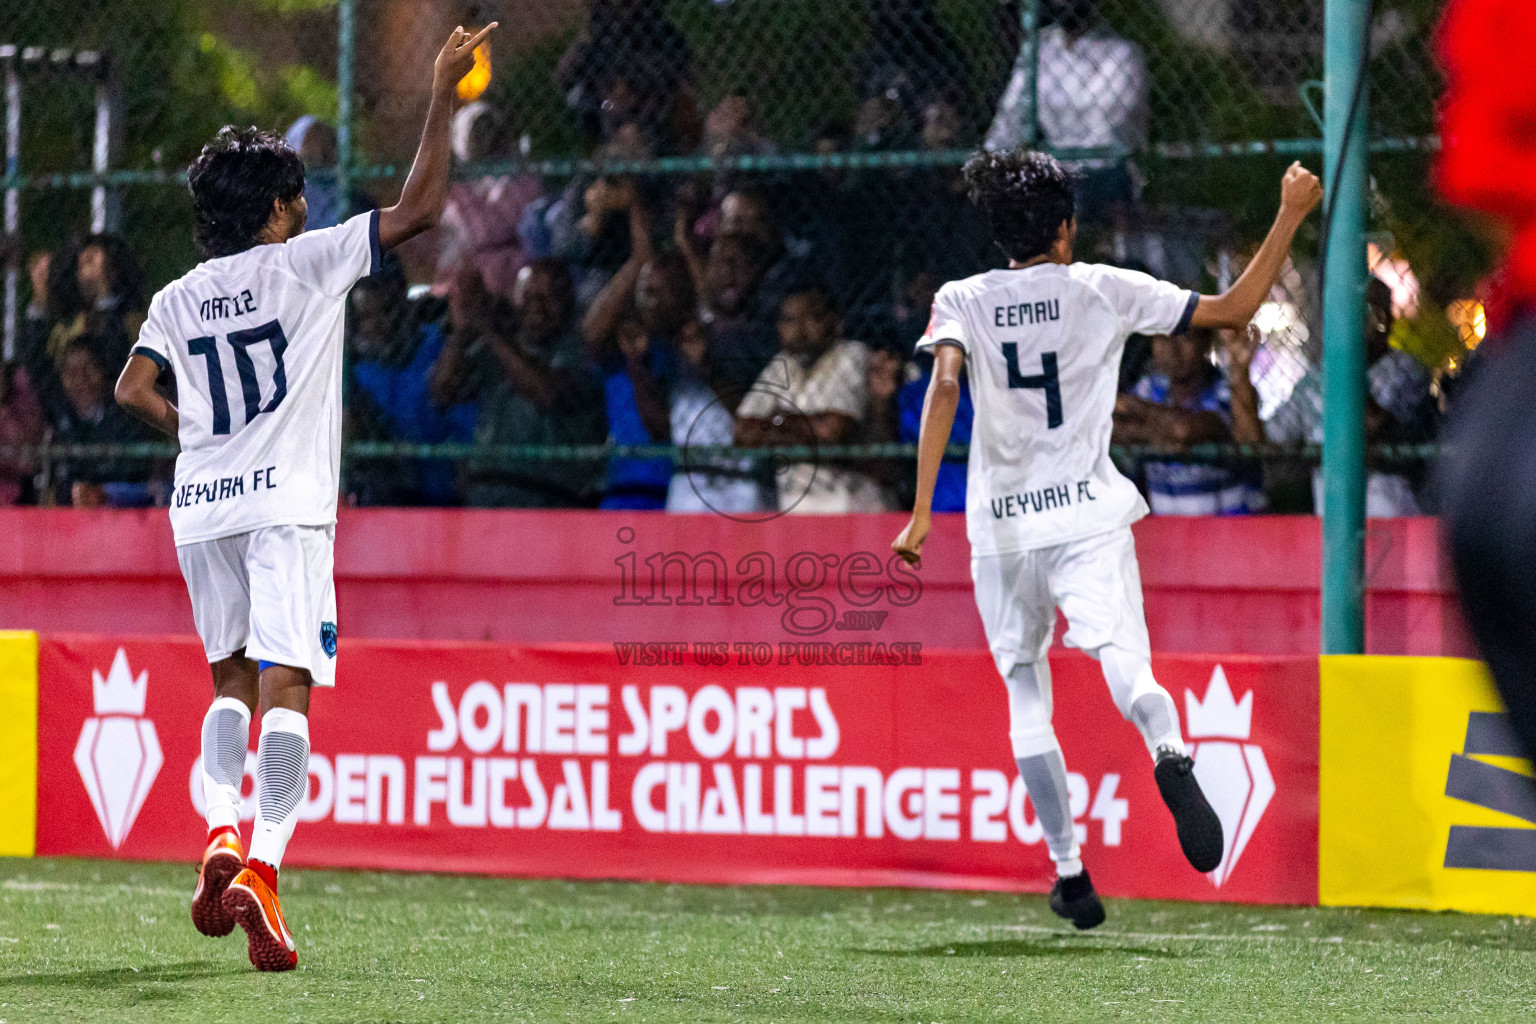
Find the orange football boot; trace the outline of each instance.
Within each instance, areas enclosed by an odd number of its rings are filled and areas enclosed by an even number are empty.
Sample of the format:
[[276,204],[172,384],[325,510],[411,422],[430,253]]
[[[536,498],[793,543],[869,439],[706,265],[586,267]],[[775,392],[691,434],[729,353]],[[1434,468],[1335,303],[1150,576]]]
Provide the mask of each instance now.
[[221,899],[229,883],[245,867],[243,851],[238,833],[231,828],[222,828],[213,832],[209,837],[200,868],[197,885],[191,904],[192,921],[199,932],[210,937],[223,937],[233,930],[235,922],[222,906]]
[[262,875],[271,874],[275,882],[275,872],[263,863],[252,861],[229,884],[222,898],[223,910],[248,933],[248,955],[253,965],[260,971],[283,971],[295,969],[297,963],[296,945],[283,917],[275,888]]

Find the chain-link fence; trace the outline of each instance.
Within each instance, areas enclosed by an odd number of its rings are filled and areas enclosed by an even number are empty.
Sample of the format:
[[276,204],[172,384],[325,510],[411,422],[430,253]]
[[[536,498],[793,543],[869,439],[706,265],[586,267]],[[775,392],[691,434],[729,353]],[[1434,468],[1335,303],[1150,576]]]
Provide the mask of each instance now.
[[[413,317],[452,327],[467,264],[491,298],[515,309],[518,273],[557,262],[569,278],[579,317],[603,305],[641,247],[660,269],[589,331],[618,359],[625,324],[649,302],[698,304],[713,352],[741,362],[738,385],[748,385],[774,347],[778,308],[789,293],[812,285],[826,293],[847,337],[908,357],[939,283],[1000,264],[1001,257],[965,194],[958,167],[975,147],[1029,144],[1053,151],[1080,174],[1078,257],[1134,267],[1207,292],[1231,283],[1269,227],[1284,166],[1299,158],[1321,174],[1322,0],[224,0],[0,0],[11,144],[7,166],[7,353],[14,356],[33,328],[59,360],[58,330],[85,312],[77,252],[94,231],[118,233],[144,274],[113,281],[112,297],[132,305],[195,262],[182,168],[223,122],[285,129],[310,163],[312,224],[394,197],[414,151],[436,51],[454,24],[502,23],[459,95],[470,105],[455,118],[456,205],[447,230],[399,253],[404,277],[432,288]],[[1410,446],[1432,441],[1443,378],[1459,367],[1479,328],[1473,291],[1483,254],[1429,195],[1437,77],[1428,49],[1441,0],[1377,0],[1371,34],[1372,263],[1390,297],[1373,319],[1397,354],[1373,372],[1374,442]],[[1322,439],[1316,217],[1298,239],[1293,262],[1256,320],[1257,351],[1240,339],[1213,339],[1197,373],[1144,340],[1129,347],[1124,386],[1208,412],[1221,404],[1230,359],[1251,367],[1263,429],[1290,454],[1265,460],[1273,508],[1311,509],[1310,471],[1296,455]],[[569,439],[480,417],[470,433],[436,438],[511,443]],[[420,443],[382,411],[352,438]],[[625,432],[614,427],[610,444],[682,441],[677,431]],[[906,439],[893,403],[891,424],[847,439],[893,443]],[[1233,477],[1258,476],[1254,462],[1205,451]],[[873,359],[897,391],[922,372]],[[1422,498],[1422,462],[1399,475]],[[373,465],[380,448],[356,450]]]

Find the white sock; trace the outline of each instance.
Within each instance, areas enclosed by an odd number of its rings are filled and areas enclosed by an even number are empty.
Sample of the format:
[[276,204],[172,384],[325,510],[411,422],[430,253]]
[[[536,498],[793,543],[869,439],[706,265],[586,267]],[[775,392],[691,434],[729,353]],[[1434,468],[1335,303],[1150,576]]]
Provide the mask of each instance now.
[[1063,755],[1051,724],[1053,700],[1050,668],[1047,659],[1032,663],[1017,663],[1005,678],[1010,696],[1010,741],[1018,770],[1045,836],[1046,845],[1060,877],[1070,877],[1083,871],[1072,814]]
[[309,739],[307,717],[290,709],[275,708],[264,713],[257,758],[258,811],[248,858],[262,861],[277,871],[296,823],[299,806],[307,794],[308,778]]
[[1099,660],[1113,699],[1120,712],[1138,728],[1152,757],[1156,758],[1159,748],[1168,747],[1182,755],[1185,751],[1177,709],[1170,695],[1155,681],[1149,660],[1145,655],[1107,644],[1093,653]]
[[1057,877],[1062,879],[1076,877],[1083,873],[1084,867],[1080,858],[1074,858],[1064,861],[1054,861]]
[[225,827],[238,828],[240,818],[239,801],[248,748],[251,713],[243,701],[229,697],[219,697],[213,701],[205,716],[202,729],[202,782],[206,805],[206,817],[209,830]]

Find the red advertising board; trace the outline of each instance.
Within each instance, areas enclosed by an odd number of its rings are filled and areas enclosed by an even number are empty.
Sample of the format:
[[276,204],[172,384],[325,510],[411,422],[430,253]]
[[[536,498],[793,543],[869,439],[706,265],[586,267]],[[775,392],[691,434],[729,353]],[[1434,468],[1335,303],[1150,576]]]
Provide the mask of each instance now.
[[[336,690],[315,693],[309,791],[285,864],[720,883],[907,884],[1039,891],[1051,882],[1042,834],[1008,755],[1006,694],[986,654],[866,644],[511,645],[342,641]],[[1138,735],[1114,710],[1096,663],[1076,653],[1053,657],[1057,718],[1085,860],[1106,895],[1307,904],[1316,902],[1318,671],[1316,658],[1157,656],[1153,667],[1180,707],[1199,775],[1228,829],[1227,854],[1219,870],[1202,877],[1184,862]],[[38,854],[192,860],[201,850],[199,730],[212,687],[200,647],[190,639],[54,636],[40,647]],[[254,754],[248,756],[246,792],[253,786]]]

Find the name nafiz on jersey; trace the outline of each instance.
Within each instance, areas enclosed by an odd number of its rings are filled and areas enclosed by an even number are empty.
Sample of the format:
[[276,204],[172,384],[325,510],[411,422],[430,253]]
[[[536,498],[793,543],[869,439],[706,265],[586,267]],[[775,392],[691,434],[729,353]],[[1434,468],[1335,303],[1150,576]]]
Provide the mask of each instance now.
[[[245,475],[219,477],[207,482],[195,482],[182,485],[175,490],[172,503],[173,507],[181,508],[243,496],[247,491]],[[277,485],[273,478],[275,465],[254,470],[250,475],[250,492],[275,489]]]
[[1071,485],[1065,483],[1055,486],[989,499],[994,519],[1013,518],[1019,516],[1098,500],[1090,491],[1091,479],[1076,480],[1075,499]]
[[253,312],[258,308],[251,291],[247,289],[234,296],[217,296],[204,299],[199,305],[199,317],[204,321],[228,318]]

